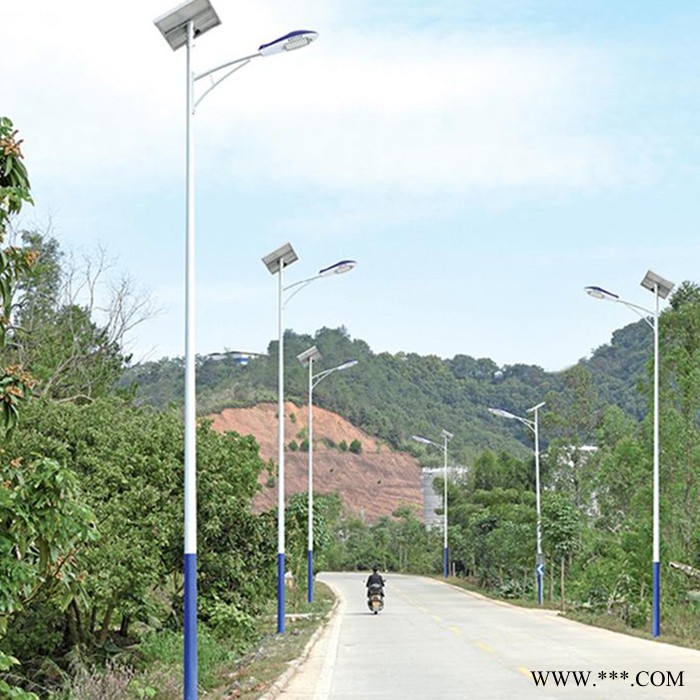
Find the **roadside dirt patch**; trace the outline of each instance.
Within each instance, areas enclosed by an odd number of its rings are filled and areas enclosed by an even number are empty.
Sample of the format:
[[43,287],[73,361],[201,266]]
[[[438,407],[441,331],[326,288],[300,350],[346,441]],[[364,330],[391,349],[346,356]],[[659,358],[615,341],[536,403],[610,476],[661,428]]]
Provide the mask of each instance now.
[[[419,518],[424,517],[419,463],[407,453],[393,451],[337,414],[319,407],[314,407],[314,493],[338,492],[346,508],[370,522],[393,512],[400,505],[411,505]],[[256,436],[262,459],[277,461],[277,405],[267,403],[248,408],[230,408],[209,417],[213,420],[212,427],[219,432],[234,431],[240,434]],[[289,497],[294,493],[307,491],[308,453],[285,449],[285,493]],[[285,406],[285,443],[288,447],[293,439],[300,445],[307,433],[307,408],[287,402]],[[254,500],[254,507],[258,511],[274,508],[277,497],[277,486],[265,486],[266,474],[261,478],[262,490]],[[363,446],[360,455],[341,451],[336,447],[329,447],[328,442],[337,445],[344,441],[349,446],[355,439]]]

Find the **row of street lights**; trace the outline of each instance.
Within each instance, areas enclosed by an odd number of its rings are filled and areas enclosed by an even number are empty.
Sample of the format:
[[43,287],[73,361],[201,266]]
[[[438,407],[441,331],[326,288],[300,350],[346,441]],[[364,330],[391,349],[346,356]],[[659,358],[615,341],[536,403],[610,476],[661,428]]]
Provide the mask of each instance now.
[[[657,638],[660,633],[660,575],[659,456],[659,299],[666,299],[674,287],[673,283],[648,270],[640,285],[654,294],[654,309],[649,309],[625,300],[613,293],[597,286],[588,286],[583,289],[594,298],[619,303],[629,308],[642,318],[651,328],[654,334],[653,407],[653,487],[652,526],[653,534],[652,555],[652,635]],[[532,420],[500,408],[488,408],[489,412],[499,417],[516,420],[528,427],[534,433],[535,455],[536,525],[536,575],[538,604],[543,605],[544,556],[542,550],[539,428],[538,411],[546,404],[542,402],[526,410],[528,414],[533,414]],[[444,444],[440,445],[420,435],[412,435],[415,441],[442,449],[444,457],[444,490],[443,501],[444,523],[444,577],[449,575],[447,471],[447,444],[452,435],[443,429]]]
[[[278,293],[277,297],[278,315],[278,495],[278,544],[277,567],[277,632],[283,633],[285,628],[285,454],[284,407],[284,336],[283,313],[284,307],[294,296],[311,283],[321,278],[347,273],[355,267],[356,262],[352,260],[343,260],[321,270],[315,275],[286,286],[283,282],[284,269],[299,259],[291,243],[287,243],[263,258],[263,262],[270,273],[278,275]],[[286,298],[282,297],[285,292],[290,292]],[[311,507],[309,516],[312,519]]]
[[[155,25],[173,50],[186,46],[186,123],[185,154],[186,186],[185,207],[186,211],[185,320],[185,378],[184,417],[185,439],[184,476],[185,505],[184,513],[184,698],[197,698],[197,599],[196,450],[195,343],[195,233],[194,144],[192,124],[196,108],[206,96],[226,78],[255,59],[302,48],[317,39],[318,33],[308,30],[297,30],[259,46],[256,52],[224,63],[203,72],[194,72],[192,65],[194,39],[219,25],[221,21],[209,0],[188,0],[155,20]],[[286,244],[262,259],[271,274],[278,274],[278,335],[279,339],[278,396],[278,632],[284,632],[284,578],[285,556],[284,527],[284,338],[282,321],[284,304],[304,287],[318,278],[350,271],[356,262],[345,260],[320,271],[317,275],[285,287],[283,283],[283,269],[298,259],[292,245]],[[653,552],[654,610],[653,633],[659,635],[659,520],[658,487],[659,474],[658,415],[658,301],[668,296],[674,285],[650,271],[641,284],[654,293],[656,302],[654,312],[633,304],[599,287],[587,287],[586,291],[594,297],[619,302],[640,314],[654,331],[654,534]],[[529,410],[535,413],[533,422],[500,409],[491,409],[496,415],[521,421],[535,432],[538,512],[537,549],[538,599],[541,604],[541,578],[542,574],[539,501],[539,455],[537,414],[538,405]],[[445,477],[444,512],[444,570],[448,575],[447,508],[447,444],[452,435],[443,430],[443,446],[420,436],[413,437],[420,442],[444,449]],[[308,549],[309,601],[312,597],[313,544],[312,539],[312,434],[309,438],[309,545]],[[313,353],[300,361],[309,363],[309,433],[312,425],[312,392],[315,384],[331,372],[351,366],[347,363],[313,376]],[[209,85],[195,98],[195,84],[205,78],[209,78]],[[290,296],[283,302],[283,292],[292,290]]]
[[[195,700],[197,696],[197,591],[196,432],[195,360],[195,230],[194,145],[192,124],[196,108],[211,91],[232,74],[255,59],[292,51],[306,46],[317,38],[317,32],[306,30],[296,30],[270,42],[261,44],[256,52],[224,63],[197,74],[192,67],[193,40],[222,23],[210,0],[188,0],[156,19],[154,23],[173,51],[186,46],[186,136],[185,150],[186,190],[185,203],[186,213],[185,326],[185,378],[184,417],[185,439],[184,476],[184,671],[183,693],[185,700]],[[282,269],[297,258],[290,246],[290,250],[269,264],[278,266],[280,295],[282,291]],[[279,559],[284,567],[283,499],[280,511],[281,530]],[[316,277],[350,269],[346,264],[322,270]],[[195,83],[207,77],[210,84],[195,98]],[[281,606],[283,631],[284,599],[284,572],[282,567]],[[280,368],[280,422],[282,418],[283,374]],[[283,484],[283,456],[280,468],[280,484]],[[280,326],[280,358],[282,358],[282,331]],[[279,319],[281,323],[282,314],[280,301]],[[283,427],[279,438],[283,441]]]
[[[500,417],[517,420],[533,430],[535,437],[536,506],[537,517],[536,526],[536,568],[538,599],[538,603],[542,605],[542,584],[544,572],[544,558],[542,554],[541,539],[540,475],[539,462],[539,443],[538,410],[546,404],[542,402],[528,410],[528,413],[534,413],[534,420],[530,420],[511,413],[503,409],[489,408],[489,412]],[[446,579],[449,575],[448,517],[448,442],[454,435],[443,428],[443,444],[441,445],[421,435],[413,435],[412,439],[419,443],[432,446],[441,449],[443,453],[444,486],[443,493],[443,533],[444,537],[443,558],[443,571]]]

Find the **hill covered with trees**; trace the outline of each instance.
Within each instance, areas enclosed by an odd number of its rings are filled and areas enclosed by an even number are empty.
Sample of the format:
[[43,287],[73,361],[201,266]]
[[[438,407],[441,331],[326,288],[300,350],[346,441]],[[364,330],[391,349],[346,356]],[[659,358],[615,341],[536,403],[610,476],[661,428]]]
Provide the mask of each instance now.
[[[488,358],[476,359],[463,353],[450,359],[406,353],[374,353],[364,340],[352,339],[345,328],[322,328],[312,336],[285,331],[285,398],[301,404],[306,403],[307,373],[295,357],[314,344],[322,354],[317,370],[334,367],[348,359],[358,360],[358,365],[319,384],[314,392],[314,404],[335,412],[395,448],[417,451],[409,436],[419,433],[438,441],[443,427],[455,435],[449,448],[455,460],[467,465],[484,449],[508,451],[523,457],[532,451],[532,439],[522,425],[495,417],[488,412],[489,407],[503,408],[519,415],[540,401],[548,401],[544,414],[569,410],[585,398],[587,409],[598,415],[606,405],[617,405],[628,416],[639,419],[647,412],[647,400],[640,391],[647,379],[646,368],[654,341],[644,320],[615,331],[610,344],[599,347],[591,356],[565,371],[553,373],[533,365],[517,364],[500,367]],[[197,358],[198,411],[205,414],[277,399],[277,341],[270,342],[267,354],[242,363],[235,352]],[[183,394],[183,359],[166,358],[130,368],[120,382],[136,391],[137,401],[158,407],[181,403]],[[577,427],[577,438],[581,443],[595,439],[585,424]],[[552,423],[552,431],[542,433],[543,444],[562,431]]]

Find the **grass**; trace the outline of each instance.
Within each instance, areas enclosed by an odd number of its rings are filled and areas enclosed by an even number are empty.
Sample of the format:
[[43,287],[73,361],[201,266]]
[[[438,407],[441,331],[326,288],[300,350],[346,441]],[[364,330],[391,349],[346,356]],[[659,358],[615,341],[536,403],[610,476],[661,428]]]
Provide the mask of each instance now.
[[[565,612],[561,610],[560,601],[544,601],[541,607],[533,597],[523,598],[507,598],[485,589],[481,588],[465,579],[450,577],[448,582],[455,586],[481,595],[487,598],[504,602],[520,607],[529,608],[542,608],[556,611],[564,617],[586,624],[644,639],[654,639],[649,630],[628,625],[618,616],[601,612],[595,612],[576,608],[568,603]],[[698,607],[694,603],[691,609],[687,603],[685,607],[666,609],[662,635],[655,639],[669,644],[700,650],[700,638],[698,634]],[[440,575],[433,578],[444,580]]]
[[[466,579],[451,576],[447,581],[450,584],[468,591],[476,593],[490,599],[509,603],[521,607],[536,608],[540,607],[535,599],[530,597],[525,598],[521,597],[506,597],[488,589],[482,588]],[[542,607],[549,609],[559,609],[559,604],[545,602]],[[431,577],[445,582],[443,575],[434,575]]]
[[687,611],[665,611],[662,633],[656,638],[650,633],[650,623],[643,629],[627,625],[618,617],[608,614],[574,610],[565,615],[570,618],[579,622],[640,638],[659,641],[673,645],[700,650],[700,639],[698,635],[698,614]]
[[[255,700],[261,697],[288,668],[290,663],[300,657],[312,636],[323,624],[335,601],[334,595],[328,587],[319,582],[315,586],[314,603],[310,604],[303,600],[295,601],[295,594],[306,596],[306,591],[289,592],[289,611],[295,611],[287,618],[284,634],[276,634],[276,605],[273,600],[268,613],[256,622],[255,641],[242,653],[232,646],[236,641],[218,639],[202,625],[198,631],[198,677],[201,698],[208,700]],[[182,658],[183,642],[181,633],[161,632],[145,639],[138,648],[146,667],[129,682],[129,698],[152,700],[179,700],[182,696]],[[76,692],[75,697],[84,700],[93,700],[89,694]],[[103,700],[95,695],[94,700]]]

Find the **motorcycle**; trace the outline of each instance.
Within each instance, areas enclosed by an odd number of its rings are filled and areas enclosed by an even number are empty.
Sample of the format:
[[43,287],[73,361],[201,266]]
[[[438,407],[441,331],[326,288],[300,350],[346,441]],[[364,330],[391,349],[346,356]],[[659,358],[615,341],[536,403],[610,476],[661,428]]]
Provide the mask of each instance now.
[[383,587],[378,583],[376,584],[371,584],[368,588],[368,593],[367,604],[370,611],[375,615],[384,608]]

